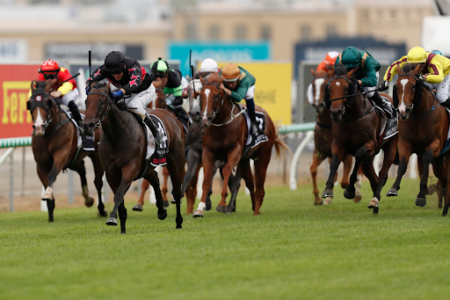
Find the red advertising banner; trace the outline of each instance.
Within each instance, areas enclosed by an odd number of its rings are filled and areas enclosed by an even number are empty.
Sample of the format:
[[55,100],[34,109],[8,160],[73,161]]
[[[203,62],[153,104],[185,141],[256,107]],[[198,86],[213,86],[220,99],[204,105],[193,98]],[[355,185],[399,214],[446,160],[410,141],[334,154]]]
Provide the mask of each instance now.
[[7,138],[26,137],[31,135],[32,127],[32,122],[30,113],[27,111],[26,104],[28,100],[28,96],[31,81],[37,79],[38,73],[39,65],[0,65],[0,139]]

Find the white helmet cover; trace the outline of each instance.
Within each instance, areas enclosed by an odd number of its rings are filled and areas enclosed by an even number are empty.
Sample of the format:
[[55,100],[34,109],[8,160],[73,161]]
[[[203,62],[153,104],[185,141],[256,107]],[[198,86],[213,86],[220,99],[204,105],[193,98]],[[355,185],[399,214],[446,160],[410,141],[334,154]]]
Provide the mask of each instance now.
[[218,72],[218,65],[216,61],[210,58],[206,58],[201,64],[200,68],[200,72]]

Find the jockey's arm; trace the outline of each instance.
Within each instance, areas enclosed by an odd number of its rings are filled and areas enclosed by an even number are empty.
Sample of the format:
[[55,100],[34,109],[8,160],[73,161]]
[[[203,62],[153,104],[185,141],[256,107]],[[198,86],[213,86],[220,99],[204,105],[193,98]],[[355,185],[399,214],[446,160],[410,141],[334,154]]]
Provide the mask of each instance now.
[[437,60],[433,59],[432,59],[428,66],[428,72],[430,72],[423,75],[423,76],[426,82],[433,84],[436,84],[442,82],[444,78],[444,74],[443,69],[441,65]]
[[86,82],[86,88],[91,86],[92,83],[98,82],[107,77],[106,74],[105,67],[102,65],[103,66],[99,67],[92,72]]
[[131,68],[129,70],[129,82],[123,86],[120,90],[125,94],[128,94],[135,93],[138,89],[142,82],[142,70],[140,64],[136,63],[137,64],[133,64]]
[[396,61],[391,64],[387,70],[383,79],[385,81],[386,81],[390,82],[397,73],[397,66],[399,67],[403,67],[403,65],[407,62],[407,58],[408,57],[404,56],[403,57]]
[[171,88],[165,87],[164,90],[164,94],[173,94],[175,97],[174,102],[173,100],[172,105],[176,106],[184,104],[183,103],[183,97],[182,99],[183,89],[181,85],[175,88]]
[[245,84],[241,85],[240,84],[236,90],[237,91],[231,91],[231,93],[230,98],[235,102],[240,102],[245,96],[249,87]]
[[57,91],[61,93],[61,96],[63,96],[65,95],[72,90],[73,90],[73,84],[70,82],[66,82],[64,83],[59,87]]
[[373,61],[368,59],[372,57],[369,57],[366,61],[364,66],[364,70],[367,77],[361,78],[362,86],[365,87],[373,87],[377,85],[377,78],[376,74],[377,72],[375,68],[375,62],[371,62]]

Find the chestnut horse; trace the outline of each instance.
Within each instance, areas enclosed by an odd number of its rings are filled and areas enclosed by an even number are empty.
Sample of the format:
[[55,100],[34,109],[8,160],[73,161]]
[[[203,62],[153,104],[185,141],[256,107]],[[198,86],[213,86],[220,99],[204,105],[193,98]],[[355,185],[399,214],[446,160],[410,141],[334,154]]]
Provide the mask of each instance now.
[[100,160],[97,143],[100,139],[101,129],[95,134],[95,151],[88,152],[81,150],[76,159],[78,138],[76,127],[61,109],[59,105],[49,96],[50,86],[43,81],[33,81],[31,85],[32,95],[28,105],[33,120],[32,149],[36,163],[37,172],[42,184],[46,190],[41,200],[46,201],[48,210],[49,221],[53,223],[54,219],[55,198],[53,192],[53,185],[59,173],[68,168],[78,173],[81,179],[82,193],[87,207],[91,207],[94,203],[94,199],[89,196],[89,192],[87,184],[85,167],[83,159],[88,155],[91,159],[94,167],[95,177],[95,184],[98,194],[98,215],[103,217],[107,216],[101,196],[101,191],[103,184],[102,178],[104,173],[104,170]]
[[[100,157],[103,164],[106,168],[106,177],[110,186],[114,193],[114,208],[105,224],[117,226],[117,211],[119,214],[121,233],[126,233],[126,227],[127,211],[124,204],[124,196],[133,181],[137,179],[144,168],[147,144],[145,132],[135,115],[130,112],[119,109],[111,97],[109,84],[98,83],[92,86],[86,101],[86,116],[83,122],[85,132],[90,133],[102,125],[103,133],[100,144]],[[157,109],[152,111],[164,124],[168,138],[169,152],[167,156],[167,165],[173,185],[172,193],[175,197],[177,210],[176,223],[176,228],[182,228],[183,219],[180,212],[181,185],[184,175],[184,150],[183,133],[178,124],[176,119],[166,111]],[[164,206],[157,175],[153,167],[149,166],[143,177],[148,180],[154,189],[157,201],[156,205],[158,209],[157,215],[160,220],[164,220],[167,216],[167,212]]]
[[[331,152],[331,146],[333,138],[332,126],[332,122],[330,114],[324,103],[324,94],[329,81],[329,73],[321,70],[316,72],[311,68],[311,72],[314,77],[312,82],[313,98],[313,106],[317,114],[317,118],[314,131],[314,143],[315,147],[313,153],[313,159],[310,168],[313,183],[314,205],[331,204],[331,197],[327,197],[323,203],[319,195],[319,191],[317,185],[317,174],[318,168],[325,158],[327,158],[331,164],[332,153]],[[352,156],[347,155],[343,162],[343,173],[341,181],[341,186],[344,190],[349,185],[349,177],[353,162]],[[361,198],[361,194],[360,190],[361,186],[361,179],[362,171],[360,167],[358,171],[359,175],[356,184],[356,188],[354,202],[360,202]],[[337,180],[337,174],[336,172],[335,181]]]
[[388,191],[387,196],[397,196],[402,177],[406,171],[411,153],[415,153],[422,159],[419,163],[421,176],[420,189],[415,202],[417,206],[422,207],[426,205],[426,196],[428,193],[428,186],[429,166],[432,162],[434,174],[439,178],[437,193],[442,196],[446,188],[445,204],[442,215],[446,216],[450,205],[450,192],[449,155],[447,141],[449,126],[449,119],[447,111],[443,106],[439,105],[434,95],[428,90],[424,88],[424,83],[416,77],[420,74],[420,64],[413,70],[409,64],[404,64],[403,69],[397,66],[398,78],[395,85],[394,104],[398,109],[400,115],[399,128],[399,136],[398,149],[400,161],[396,180],[391,189]]
[[[263,142],[248,151],[244,158],[242,156],[248,136],[247,120],[240,112],[241,108],[228,97],[220,87],[224,80],[217,73],[213,73],[207,80],[200,78],[203,86],[200,95],[202,111],[202,122],[204,127],[202,160],[204,171],[203,191],[202,199],[193,217],[203,217],[203,210],[205,206],[206,196],[211,186],[214,164],[217,159],[226,161],[222,171],[223,177],[223,185],[220,202],[217,206],[227,209],[226,199],[228,192],[228,182],[233,169],[239,164],[241,174],[245,181],[251,196],[254,215],[259,215],[261,206],[263,202],[265,193],[264,187],[267,169],[272,153],[272,147],[275,146],[277,156],[289,148],[282,142],[270,117],[265,110],[257,106],[256,110],[264,113],[266,122],[264,132],[269,141]],[[256,190],[249,162],[252,158],[255,164]]]
[[[336,172],[341,161],[349,154],[355,157],[355,165],[350,179],[350,183],[344,192],[345,199],[353,199],[355,196],[355,189],[354,185],[357,178],[357,171],[361,162],[364,175],[369,179],[374,196],[367,207],[373,209],[374,214],[378,213],[380,196],[381,190],[385,183],[388,175],[388,171],[395,159],[397,147],[398,133],[387,139],[380,138],[379,133],[383,130],[382,126],[383,120],[386,116],[376,113],[375,108],[369,99],[358,92],[356,79],[352,78],[353,70],[349,72],[343,67],[335,67],[336,76],[331,78],[325,96],[326,101],[330,106],[330,112],[333,122],[332,129],[333,133],[332,152],[333,159],[330,165],[330,174],[322,198],[333,197],[333,193],[332,189]],[[378,177],[374,170],[373,158],[381,149],[384,151],[383,164]]]

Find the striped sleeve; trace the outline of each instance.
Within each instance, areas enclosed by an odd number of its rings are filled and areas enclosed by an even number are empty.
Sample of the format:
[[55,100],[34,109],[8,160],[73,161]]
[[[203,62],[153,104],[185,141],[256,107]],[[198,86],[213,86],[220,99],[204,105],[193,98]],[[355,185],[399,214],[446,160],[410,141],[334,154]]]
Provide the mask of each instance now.
[[389,83],[392,79],[397,73],[397,66],[403,67],[402,66],[407,62],[407,58],[408,57],[404,56],[403,57],[391,64],[387,70],[385,75],[384,77],[384,81],[389,81]]

